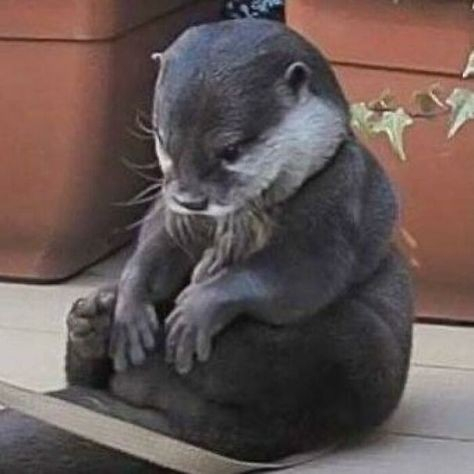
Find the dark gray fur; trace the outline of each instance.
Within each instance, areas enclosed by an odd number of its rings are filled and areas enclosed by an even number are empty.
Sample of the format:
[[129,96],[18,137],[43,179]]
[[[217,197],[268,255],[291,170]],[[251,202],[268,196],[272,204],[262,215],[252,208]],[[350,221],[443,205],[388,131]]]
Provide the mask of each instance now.
[[[397,211],[392,189],[380,165],[350,132],[347,103],[325,59],[309,43],[279,24],[264,21],[246,20],[197,27],[184,34],[164,55],[155,104],[155,127],[174,167],[165,177],[165,188],[142,227],[137,247],[116,288],[102,290],[76,304],[69,315],[68,376],[72,385],[108,387],[109,393],[135,406],[153,409],[142,423],[198,445],[244,459],[265,460],[313,448],[382,423],[398,404],[405,384],[411,348],[412,302],[410,279],[404,263],[391,242]],[[271,181],[259,195],[248,196],[241,174],[224,171],[216,150],[242,140],[247,148],[282,122],[304,93],[329,105],[340,132],[312,153],[323,164],[295,189],[282,179]],[[199,212],[181,215],[168,208],[175,192],[189,199],[204,195],[209,203],[240,203],[234,210],[234,238],[224,246],[229,218]],[[134,419],[132,407],[109,409],[122,417]],[[306,64],[293,75],[287,75],[293,64]]]

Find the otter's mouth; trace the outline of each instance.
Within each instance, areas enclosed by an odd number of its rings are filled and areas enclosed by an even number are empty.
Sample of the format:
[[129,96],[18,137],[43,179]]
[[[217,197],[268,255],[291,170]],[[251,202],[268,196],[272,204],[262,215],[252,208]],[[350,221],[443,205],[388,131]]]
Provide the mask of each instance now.
[[174,195],[170,196],[165,193],[164,195],[165,203],[169,210],[176,214],[190,216],[204,216],[212,218],[220,218],[234,214],[243,206],[218,204],[204,200],[194,200],[184,201],[177,199]]

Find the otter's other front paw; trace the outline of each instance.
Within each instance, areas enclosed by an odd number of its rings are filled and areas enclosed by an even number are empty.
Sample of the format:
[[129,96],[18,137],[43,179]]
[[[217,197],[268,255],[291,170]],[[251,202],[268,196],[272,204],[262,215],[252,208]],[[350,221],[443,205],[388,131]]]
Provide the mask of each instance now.
[[146,360],[146,351],[150,351],[155,348],[156,333],[158,329],[158,320],[154,306],[151,302],[136,299],[123,296],[119,294],[115,314],[110,347],[110,354],[114,363],[114,369],[117,371],[125,371],[130,365],[140,365]]
[[212,338],[226,323],[226,316],[216,297],[216,292],[205,284],[195,284],[188,287],[180,294],[176,301],[176,306],[166,320],[166,359],[168,363],[174,364],[178,373],[183,374],[190,372],[193,366],[195,355],[200,362],[206,361],[210,358]]
[[67,317],[68,344],[73,352],[83,359],[100,359],[107,355],[110,328],[116,299],[116,292],[115,288],[107,288],[95,292],[89,297],[78,299],[73,305]]

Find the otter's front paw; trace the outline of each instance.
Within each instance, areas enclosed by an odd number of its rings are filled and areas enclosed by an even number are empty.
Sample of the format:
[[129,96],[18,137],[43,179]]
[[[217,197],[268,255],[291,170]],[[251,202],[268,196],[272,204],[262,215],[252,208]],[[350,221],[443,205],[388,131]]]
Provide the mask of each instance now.
[[81,298],[74,303],[67,317],[68,340],[68,344],[72,351],[78,356],[83,359],[99,359],[107,356],[108,344],[111,324],[116,298],[116,292],[115,288],[107,288],[95,292],[90,296],[85,298]]
[[115,313],[115,317],[111,335],[110,354],[114,363],[114,369],[117,371],[124,371],[131,365],[140,365],[146,360],[146,351],[151,351],[155,346],[156,333],[158,329],[158,320],[154,306],[151,302],[129,297],[119,294]]
[[180,294],[176,301],[176,306],[166,320],[166,361],[173,364],[179,374],[186,374],[192,369],[195,355],[200,362],[206,361],[210,358],[212,337],[226,324],[226,316],[214,290],[205,284],[195,284],[188,287]]

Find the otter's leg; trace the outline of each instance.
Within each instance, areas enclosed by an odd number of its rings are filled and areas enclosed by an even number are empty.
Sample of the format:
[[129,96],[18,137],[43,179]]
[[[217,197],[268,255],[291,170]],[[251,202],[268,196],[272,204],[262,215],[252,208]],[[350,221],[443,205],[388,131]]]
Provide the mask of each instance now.
[[72,385],[79,385],[103,388],[107,386],[112,370],[112,365],[108,355],[109,336],[116,299],[116,287],[107,287],[96,291],[88,297],[77,300],[73,305],[67,317],[68,336],[66,354],[66,373],[68,382]]
[[217,339],[212,357],[207,363],[199,364],[190,373],[183,375],[176,372],[173,365],[165,363],[163,347],[142,366],[114,374],[110,383],[110,391],[117,397],[135,406],[151,408],[165,414],[169,424],[169,433],[188,442],[237,458],[259,461],[275,459],[297,451],[302,440],[298,436],[301,430],[297,425],[298,418],[308,418],[299,403],[302,393],[308,390],[313,397],[312,381],[305,376],[312,376],[319,382],[321,370],[317,363],[319,351],[317,347],[320,337],[316,328],[311,328],[311,333],[297,325],[283,328],[273,327],[242,318],[236,324]]
[[264,461],[277,458],[286,453],[287,447],[281,443],[282,436],[263,427],[267,424],[257,409],[210,398],[185,377],[180,376],[165,361],[163,355],[156,355],[147,360],[144,366],[116,373],[110,383],[110,390],[117,399],[125,401],[131,405],[161,415],[147,419],[147,427],[192,444],[215,451],[223,455],[254,461]]
[[403,261],[396,252],[392,252],[381,265],[372,278],[358,289],[357,293],[341,303],[334,313],[324,319],[324,332],[329,343],[328,354],[336,364],[335,381],[339,380],[333,391],[349,394],[349,403],[343,402],[337,409],[338,415],[347,415],[351,423],[359,430],[378,425],[387,418],[397,405],[401,397],[406,382],[411,350],[413,314],[413,303],[410,278]]

